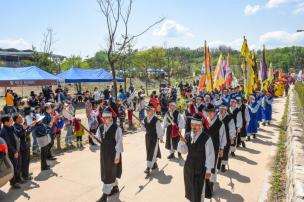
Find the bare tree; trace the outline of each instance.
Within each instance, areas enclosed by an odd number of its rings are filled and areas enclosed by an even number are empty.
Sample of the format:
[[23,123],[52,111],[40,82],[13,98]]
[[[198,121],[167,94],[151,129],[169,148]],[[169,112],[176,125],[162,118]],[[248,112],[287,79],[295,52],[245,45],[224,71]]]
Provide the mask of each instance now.
[[129,22],[133,4],[133,0],[97,0],[100,10],[104,17],[105,17],[107,29],[107,53],[108,61],[112,71],[113,81],[114,86],[115,90],[115,94],[117,95],[116,71],[116,65],[123,55],[124,55],[128,52],[128,48],[134,41],[134,40],[148,31],[153,27],[161,22],[165,19],[163,17],[146,28],[140,33],[133,35],[129,33]]
[[44,54],[51,55],[52,55],[54,50],[53,51],[53,47],[55,43],[54,36],[54,32],[52,28],[50,26],[43,35],[42,45],[41,49],[43,50],[41,50]]

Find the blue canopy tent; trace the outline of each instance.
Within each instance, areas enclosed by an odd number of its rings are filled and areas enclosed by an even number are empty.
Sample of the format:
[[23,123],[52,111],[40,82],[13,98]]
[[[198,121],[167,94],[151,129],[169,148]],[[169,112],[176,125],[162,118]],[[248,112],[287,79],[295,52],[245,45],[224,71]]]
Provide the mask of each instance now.
[[[73,83],[92,82],[111,82],[113,79],[112,74],[111,72],[100,68],[98,69],[82,69],[77,67],[73,67],[57,75],[58,77],[62,78],[65,82],[66,83]],[[117,77],[116,76],[116,81],[119,82],[123,82],[124,80],[123,78]]]
[[31,66],[29,67],[20,67],[16,68],[6,67],[0,67],[0,87],[6,87],[27,86],[33,86],[52,85],[56,85],[58,81],[62,80],[62,79],[47,72],[41,69],[36,66]]

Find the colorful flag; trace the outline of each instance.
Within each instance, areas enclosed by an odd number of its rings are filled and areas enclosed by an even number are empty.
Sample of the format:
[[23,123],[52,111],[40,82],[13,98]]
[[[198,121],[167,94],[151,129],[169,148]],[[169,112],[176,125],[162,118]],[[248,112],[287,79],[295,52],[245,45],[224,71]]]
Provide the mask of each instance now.
[[272,82],[274,78],[274,74],[272,64],[271,62],[270,65],[268,73],[268,80],[270,84]]
[[225,61],[222,60],[222,54],[220,54],[218,62],[214,72],[214,77],[213,75],[214,81],[214,88],[220,91],[222,88],[225,82],[223,67],[225,65]]
[[212,74],[211,69],[211,56],[209,48],[207,47],[207,43],[205,40],[205,48],[204,46],[205,53],[204,57],[205,61],[206,77],[205,81],[206,91],[210,93],[212,92],[213,88]]
[[248,47],[247,40],[244,36],[244,39],[241,50],[241,55],[247,60],[245,61],[249,63],[251,59],[250,55],[250,51]]
[[266,57],[266,53],[265,44],[263,47],[262,57],[262,61],[261,65],[262,63],[261,70],[261,81],[264,82],[267,78],[267,70]]

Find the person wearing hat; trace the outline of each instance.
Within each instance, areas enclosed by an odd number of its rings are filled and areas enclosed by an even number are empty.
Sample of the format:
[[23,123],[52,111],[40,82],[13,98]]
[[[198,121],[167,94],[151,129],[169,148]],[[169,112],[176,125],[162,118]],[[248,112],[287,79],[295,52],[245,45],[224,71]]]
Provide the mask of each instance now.
[[218,92],[215,92],[214,95],[214,99],[212,100],[212,104],[218,109],[222,104],[223,102]]
[[266,123],[268,125],[270,125],[270,121],[272,120],[272,107],[273,97],[270,92],[266,92],[266,94],[263,99],[262,104],[262,118],[263,124],[265,127]]
[[147,162],[147,167],[145,171],[146,174],[150,174],[150,171],[158,168],[157,162],[157,158],[161,158],[161,153],[159,147],[159,140],[162,144],[163,142],[163,132],[161,124],[159,120],[155,115],[155,111],[154,107],[150,102],[145,108],[147,113],[147,117],[143,120],[143,125],[146,131],[145,140],[146,150],[147,154],[146,158]]
[[200,113],[203,112],[204,107],[203,102],[203,97],[200,95],[196,97],[195,101],[195,105],[196,113]]
[[[166,158],[171,159],[175,158],[174,154],[178,144],[180,138],[180,134],[179,130],[184,128],[185,125],[184,120],[181,114],[176,109],[176,102],[172,99],[169,103],[169,109],[167,113],[166,114],[165,113],[163,126],[165,130],[166,128],[166,143],[165,148],[170,151],[170,155]],[[177,157],[181,158],[181,154],[179,152]]]
[[111,110],[107,107],[102,111],[103,124],[99,126],[97,130],[96,137],[101,141],[100,148],[100,152],[101,180],[103,183],[103,190],[102,188],[103,193],[102,197],[97,202],[107,202],[108,197],[119,192],[117,178],[120,178],[122,173],[122,167],[121,154],[123,151],[123,137],[121,128],[113,121],[112,114]]
[[74,109],[72,105],[67,102],[65,103],[64,104],[62,114],[64,118],[64,120],[65,128],[67,132],[65,138],[65,145],[67,149],[73,146],[72,144],[73,130],[73,125],[74,113]]
[[14,122],[11,116],[6,114],[1,117],[1,121],[3,125],[3,127],[0,132],[0,137],[4,139],[7,145],[8,151],[8,156],[14,168],[14,175],[10,181],[10,184],[13,189],[18,189],[20,188],[20,184],[18,183],[22,182],[21,178],[20,177],[20,141],[16,134],[14,129],[13,126]]
[[45,116],[42,115],[38,115],[37,117],[35,127],[34,125],[32,133],[36,136],[38,144],[41,149],[41,159],[40,157],[41,163],[41,171],[50,169],[49,165],[47,163],[48,154],[49,144],[51,143],[51,139],[47,129],[45,125],[41,122],[44,120]]
[[[242,115],[238,107],[237,106],[237,102],[236,98],[232,97],[230,100],[230,107],[228,108],[228,112],[231,114],[234,121],[236,131],[238,136],[239,133],[241,129],[243,124]],[[237,142],[237,136],[234,141],[230,146],[231,155],[234,156],[235,156]]]
[[217,169],[222,171],[223,172],[227,171],[226,170],[226,165],[228,165],[228,161],[231,143],[232,145],[236,136],[236,129],[233,117],[227,110],[227,106],[223,104],[219,106],[219,118],[222,122],[225,128],[225,130],[227,142],[226,146],[224,147],[223,156],[219,158],[217,166]]
[[247,141],[250,141],[251,136],[253,136],[253,138],[257,138],[256,137],[258,126],[258,111],[260,107],[261,101],[256,101],[255,95],[253,94],[252,93],[249,97],[247,105],[250,117],[250,119],[247,129],[246,127],[247,137]]
[[212,99],[210,94],[208,93],[206,93],[204,97],[204,107],[207,107],[209,104],[209,102],[210,104]]
[[209,128],[204,131],[211,137],[213,144],[214,148],[215,160],[214,169],[212,169],[211,174],[212,172],[212,176],[209,181],[206,181],[206,198],[210,198],[212,197],[213,189],[213,185],[216,181],[216,174],[217,174],[216,170],[216,166],[219,158],[223,157],[223,154],[224,148],[227,144],[226,133],[224,125],[217,115],[216,110],[213,104],[209,103],[205,109],[205,110],[207,114],[209,124]]
[[245,141],[247,136],[247,130],[246,130],[249,124],[250,120],[250,116],[248,108],[246,104],[245,105],[246,100],[238,96],[237,99],[238,103],[238,107],[241,113],[242,119],[242,128],[238,131],[237,132],[238,134],[237,139],[237,147],[239,147],[241,143],[243,147],[246,147]]
[[45,109],[44,116],[45,116],[43,120],[42,121],[43,124],[45,125],[47,132],[49,135],[51,139],[51,141],[48,146],[48,154],[47,159],[50,160],[56,160],[56,158],[52,156],[52,151],[51,151],[54,144],[55,135],[55,131],[53,130],[54,122],[54,117],[52,117],[53,107],[56,106],[51,103],[47,103],[44,108]]
[[193,115],[191,122],[191,133],[187,133],[185,136],[185,140],[181,138],[178,144],[177,150],[181,153],[187,155],[184,167],[184,178],[185,192],[185,196],[189,201],[194,202],[199,202],[205,199],[205,195],[204,190],[205,184],[205,180],[210,179],[211,175],[211,171],[214,167],[215,160],[214,157],[214,149],[213,145],[212,140],[209,135],[204,132],[202,116],[198,113]]
[[222,102],[227,106],[229,106],[230,100],[229,89],[225,87],[222,92]]

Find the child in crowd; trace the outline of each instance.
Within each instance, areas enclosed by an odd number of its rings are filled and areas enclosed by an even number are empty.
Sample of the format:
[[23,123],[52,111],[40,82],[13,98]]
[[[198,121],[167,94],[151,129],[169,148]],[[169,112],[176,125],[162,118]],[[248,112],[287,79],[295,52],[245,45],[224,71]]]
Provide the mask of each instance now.
[[81,125],[81,119],[77,118],[75,119],[74,119],[73,123],[74,127],[74,131],[76,138],[77,144],[77,148],[83,148],[82,139],[83,134],[84,136],[84,129]]

